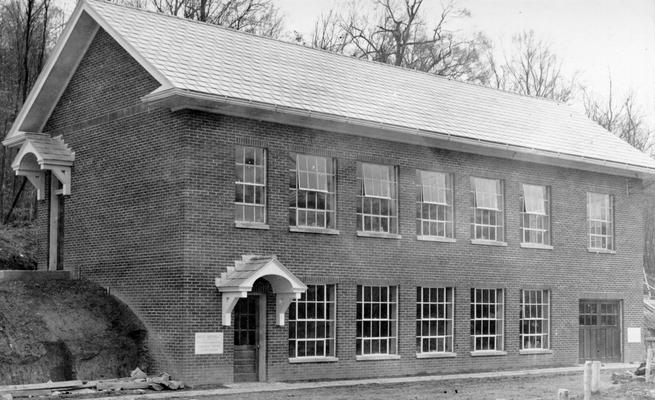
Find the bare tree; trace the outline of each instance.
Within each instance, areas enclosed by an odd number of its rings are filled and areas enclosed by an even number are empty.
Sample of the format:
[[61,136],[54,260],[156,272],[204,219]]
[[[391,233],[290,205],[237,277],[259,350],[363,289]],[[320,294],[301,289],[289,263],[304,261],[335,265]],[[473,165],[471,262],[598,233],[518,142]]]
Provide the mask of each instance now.
[[[339,53],[343,53],[348,41],[347,34],[342,28],[342,18],[335,10],[331,9],[327,14],[323,14],[316,20],[312,35],[311,42],[311,47]],[[296,41],[303,42],[302,37],[299,35]]]
[[611,77],[608,79],[609,84],[608,93],[604,100],[596,95],[592,94],[590,90],[583,88],[583,102],[587,116],[604,128],[622,139],[634,147],[642,151],[649,151],[653,145],[651,128],[647,124],[645,116],[636,104],[636,101],[634,92],[630,92],[618,101],[613,90],[613,85]]
[[149,4],[159,12],[210,23],[248,32],[271,37],[279,37],[282,31],[283,21],[278,9],[271,0],[114,0],[119,3],[141,8],[149,8]]
[[517,34],[512,39],[513,47],[510,53],[505,53],[501,62],[496,61],[494,52],[490,48],[487,54],[487,62],[489,70],[489,85],[495,88],[512,91],[526,95],[547,98],[562,102],[568,102],[574,93],[576,77],[566,78],[562,71],[562,62],[551,49],[550,44],[535,37],[533,30]]
[[[51,5],[50,0],[8,0],[0,4],[0,135],[5,136],[41,69],[53,42],[53,37],[60,27],[61,10]],[[23,178],[18,179],[12,174],[9,165],[17,150],[4,149],[0,153],[0,213],[9,216],[7,204],[11,204],[10,209],[16,208],[20,210],[18,219],[28,219],[33,216],[36,208],[35,191],[30,187],[25,187]]]
[[457,8],[453,0],[444,6],[436,21],[428,26],[422,10],[423,0],[377,0],[373,10],[363,12],[357,7],[361,3],[355,3],[350,11],[344,16],[332,10],[317,21],[312,37],[312,46],[358,57],[464,80],[480,80],[479,73],[483,69],[480,63],[482,54],[489,42],[480,33],[469,39],[462,39],[446,28],[447,23],[455,19],[470,16],[469,10]]

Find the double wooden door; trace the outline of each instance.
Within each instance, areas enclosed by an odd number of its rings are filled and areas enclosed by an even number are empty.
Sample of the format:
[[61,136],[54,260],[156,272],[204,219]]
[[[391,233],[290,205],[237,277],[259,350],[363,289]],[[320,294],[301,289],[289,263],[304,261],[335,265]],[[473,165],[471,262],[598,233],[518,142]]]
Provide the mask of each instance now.
[[579,307],[579,360],[581,363],[588,360],[596,360],[604,362],[620,362],[622,345],[621,334],[621,309],[619,301],[599,300],[580,300]]

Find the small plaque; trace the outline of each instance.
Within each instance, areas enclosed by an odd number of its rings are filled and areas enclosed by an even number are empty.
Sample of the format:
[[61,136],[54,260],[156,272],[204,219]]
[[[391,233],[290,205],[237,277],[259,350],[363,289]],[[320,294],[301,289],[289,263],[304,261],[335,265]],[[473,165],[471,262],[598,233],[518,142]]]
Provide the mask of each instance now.
[[223,354],[223,332],[196,332],[195,335],[195,355],[204,354]]
[[641,328],[627,328],[627,342],[630,343],[641,343]]

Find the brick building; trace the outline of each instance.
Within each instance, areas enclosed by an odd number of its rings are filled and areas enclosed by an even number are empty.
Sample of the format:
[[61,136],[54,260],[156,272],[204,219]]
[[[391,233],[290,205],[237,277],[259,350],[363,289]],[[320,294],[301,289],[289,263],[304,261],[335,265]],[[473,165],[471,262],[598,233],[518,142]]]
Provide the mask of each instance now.
[[3,144],[20,149],[12,166],[39,189],[40,269],[68,269],[76,276],[99,282],[131,307],[148,327],[156,369],[196,383],[242,380],[296,380],[380,376],[569,365],[588,359],[629,362],[641,359],[643,223],[643,180],[655,174],[655,162],[565,105],[453,81],[410,70],[363,61],[209,25],[91,0],[80,1],[52,56]]

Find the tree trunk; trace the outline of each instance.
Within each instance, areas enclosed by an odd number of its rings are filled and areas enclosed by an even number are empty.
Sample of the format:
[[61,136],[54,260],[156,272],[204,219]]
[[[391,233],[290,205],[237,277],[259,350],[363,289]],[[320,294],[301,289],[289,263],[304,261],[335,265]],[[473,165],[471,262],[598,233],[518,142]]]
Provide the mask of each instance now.
[[37,71],[40,72],[44,63],[46,46],[47,44],[48,20],[48,13],[50,2],[50,0],[43,0],[43,11],[44,11],[42,23],[42,36],[41,45],[39,51],[38,67]]
[[30,73],[29,66],[29,58],[32,24],[32,22],[34,3],[35,0],[27,0],[26,21],[24,41],[25,49],[24,47],[23,68],[23,75],[22,98],[21,105],[24,104],[25,100],[27,96],[29,85],[29,77]]

